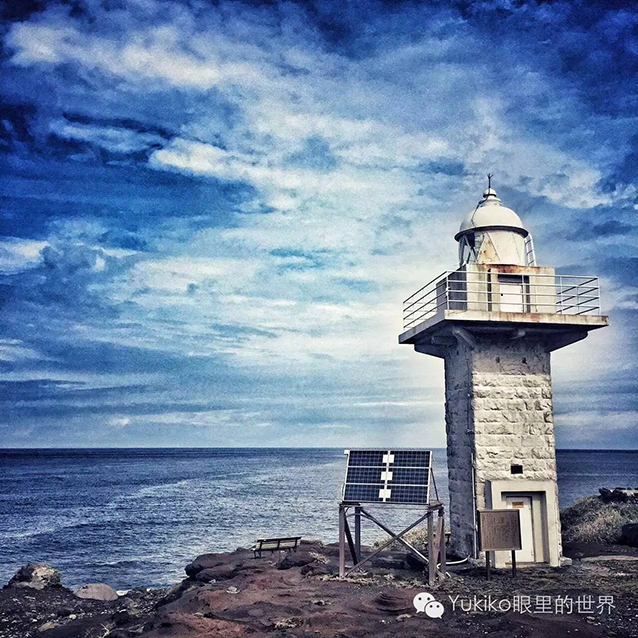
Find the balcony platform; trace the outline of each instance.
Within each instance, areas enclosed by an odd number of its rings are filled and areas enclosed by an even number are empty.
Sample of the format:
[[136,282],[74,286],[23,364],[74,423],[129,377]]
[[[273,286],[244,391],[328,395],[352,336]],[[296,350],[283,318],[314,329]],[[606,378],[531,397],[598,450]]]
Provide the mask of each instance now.
[[471,333],[493,333],[510,334],[513,338],[529,335],[545,336],[549,338],[550,351],[584,338],[589,331],[607,326],[609,322],[608,317],[603,315],[576,315],[549,313],[509,312],[474,310],[453,310],[442,308],[435,314],[430,316],[425,320],[411,327],[399,336],[399,343],[421,345],[441,343],[441,338],[455,337],[455,330],[461,328]]
[[399,337],[399,344],[413,344],[418,351],[442,357],[448,347],[456,342],[456,338],[462,338],[469,343],[481,335],[500,334],[505,338],[528,338],[543,339],[548,350],[552,351],[585,338],[589,331],[607,326],[610,320],[600,312],[600,293],[598,279],[592,276],[572,275],[557,275],[552,268],[472,265],[455,271],[447,271],[424,286],[404,301],[404,331]]

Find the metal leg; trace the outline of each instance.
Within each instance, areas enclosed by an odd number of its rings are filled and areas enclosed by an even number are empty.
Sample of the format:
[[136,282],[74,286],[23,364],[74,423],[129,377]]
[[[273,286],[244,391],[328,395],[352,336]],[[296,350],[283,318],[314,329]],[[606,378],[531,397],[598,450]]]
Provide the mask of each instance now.
[[361,557],[361,507],[356,505],[354,509],[355,523],[355,537],[354,541],[355,545],[355,549],[357,557],[357,562]]
[[[446,570],[444,512],[441,504],[431,505],[426,513],[400,532],[396,534],[363,508],[360,504],[355,505],[355,536],[353,540],[347,518],[348,505],[341,503],[339,507],[339,574],[342,578],[371,560],[394,542],[398,542],[428,565],[428,576],[431,587],[435,582],[437,573],[445,574]],[[361,519],[363,515],[391,536],[384,542],[370,555],[363,559],[361,553]],[[428,523],[428,553],[427,557],[406,541],[402,537],[426,519]],[[346,541],[353,560],[353,567],[346,571]],[[434,513],[438,513],[435,531]]]
[[445,524],[443,512],[444,511],[440,510],[438,520],[437,535],[438,553],[440,560],[440,565],[439,572],[444,576],[446,572],[446,558],[445,535]]
[[431,588],[435,584],[436,574],[437,552],[434,551],[434,525],[433,516],[430,511],[427,518],[428,538],[428,581]]
[[339,508],[339,576],[342,577],[345,575],[345,521],[346,509],[340,505]]

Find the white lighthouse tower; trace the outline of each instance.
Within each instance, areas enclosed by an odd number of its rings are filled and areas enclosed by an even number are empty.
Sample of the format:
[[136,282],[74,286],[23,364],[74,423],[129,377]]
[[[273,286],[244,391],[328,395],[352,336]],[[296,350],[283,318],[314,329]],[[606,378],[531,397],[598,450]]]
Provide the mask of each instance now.
[[[608,325],[608,318],[601,315],[598,278],[579,275],[557,275],[552,267],[537,267],[531,235],[515,212],[504,205],[489,184],[477,206],[465,217],[455,238],[459,244],[459,269],[443,273],[404,301],[404,329],[398,343],[412,344],[417,352],[445,359],[446,424],[452,549],[457,555],[478,557],[476,510],[481,509],[519,508],[521,512],[523,547],[517,554],[517,562],[561,564],[560,518],[558,509],[550,357],[551,352],[587,337],[588,331]],[[510,560],[507,552],[495,552],[495,566],[503,566]]]

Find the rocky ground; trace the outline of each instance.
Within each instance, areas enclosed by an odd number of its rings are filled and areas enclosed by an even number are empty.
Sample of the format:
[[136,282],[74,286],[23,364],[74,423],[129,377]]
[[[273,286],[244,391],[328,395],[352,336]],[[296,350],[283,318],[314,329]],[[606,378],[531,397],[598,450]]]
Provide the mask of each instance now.
[[[431,592],[443,606],[442,618],[431,618],[414,610],[413,596],[428,589],[419,570],[398,568],[402,563],[400,555],[394,554],[381,566],[345,579],[337,578],[337,548],[316,543],[304,543],[297,553],[282,557],[277,555],[254,559],[248,550],[203,555],[186,567],[187,579],[167,590],[133,590],[113,601],[82,599],[53,580],[38,590],[14,583],[0,591],[0,637],[5,638],[134,638],[232,638],[268,636],[275,638],[341,638],[434,636],[441,638],[484,636],[515,638],[538,636],[545,638],[616,636],[622,638],[638,637],[638,554],[620,546],[609,548],[603,556],[599,548],[580,546],[574,550],[574,565],[558,569],[521,569],[515,580],[509,572],[496,572],[488,584],[481,569],[461,566]],[[482,609],[488,596],[495,600],[519,601],[524,606],[528,595],[531,609],[521,612]],[[599,613],[600,596],[614,596],[611,613]],[[558,597],[564,599],[563,613],[539,613],[551,602],[551,612]],[[476,597],[480,607],[467,611],[459,609],[461,600],[469,602]]]

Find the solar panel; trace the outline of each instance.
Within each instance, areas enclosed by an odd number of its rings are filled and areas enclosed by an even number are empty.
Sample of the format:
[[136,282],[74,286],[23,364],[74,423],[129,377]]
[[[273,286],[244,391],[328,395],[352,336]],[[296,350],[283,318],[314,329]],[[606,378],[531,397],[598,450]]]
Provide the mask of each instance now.
[[409,505],[427,505],[429,501],[429,487],[432,453],[428,450],[405,449],[399,450],[366,450],[346,450],[347,460],[346,476],[342,494],[344,502],[363,503],[361,502]]

